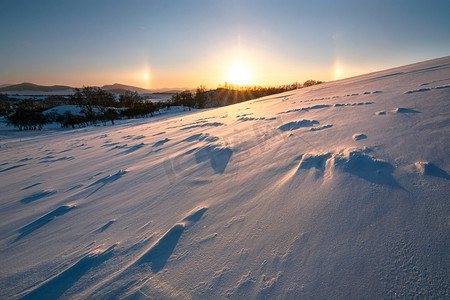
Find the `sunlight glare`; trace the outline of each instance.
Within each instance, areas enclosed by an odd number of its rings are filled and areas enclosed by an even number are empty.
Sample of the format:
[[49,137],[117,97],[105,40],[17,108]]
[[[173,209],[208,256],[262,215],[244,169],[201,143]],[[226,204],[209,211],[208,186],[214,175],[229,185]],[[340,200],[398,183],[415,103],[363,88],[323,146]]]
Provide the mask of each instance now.
[[241,85],[248,85],[250,84],[252,79],[252,75],[250,70],[248,66],[240,62],[238,62],[231,66],[229,69],[227,77],[227,82],[234,84]]
[[337,80],[342,78],[343,76],[343,72],[342,68],[341,68],[337,66],[334,69],[334,79]]
[[150,85],[151,77],[149,68],[148,68],[142,72],[140,76],[140,80],[143,84],[143,87],[146,88],[150,88]]

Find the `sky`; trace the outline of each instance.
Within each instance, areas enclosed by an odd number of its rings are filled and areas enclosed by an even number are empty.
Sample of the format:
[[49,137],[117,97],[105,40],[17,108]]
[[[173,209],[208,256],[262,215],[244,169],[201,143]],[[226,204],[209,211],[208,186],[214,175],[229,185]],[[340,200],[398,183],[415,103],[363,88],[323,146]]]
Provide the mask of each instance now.
[[260,85],[278,85],[304,81],[310,79],[329,81],[450,55],[450,0],[405,1],[387,0],[239,0],[88,0],[38,0],[2,0],[0,12],[0,84],[12,84],[27,82],[45,85],[63,84],[77,87],[118,83],[154,89],[163,88],[194,88],[202,84],[212,89],[225,83]]

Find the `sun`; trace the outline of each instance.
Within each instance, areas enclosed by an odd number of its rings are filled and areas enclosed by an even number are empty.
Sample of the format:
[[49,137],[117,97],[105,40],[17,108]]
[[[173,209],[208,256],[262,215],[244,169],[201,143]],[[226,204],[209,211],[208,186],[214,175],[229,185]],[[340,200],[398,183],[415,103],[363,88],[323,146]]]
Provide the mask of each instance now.
[[249,85],[251,82],[252,78],[252,74],[250,68],[245,64],[241,62],[239,62],[232,65],[231,66],[228,71],[227,80],[228,83],[239,85]]

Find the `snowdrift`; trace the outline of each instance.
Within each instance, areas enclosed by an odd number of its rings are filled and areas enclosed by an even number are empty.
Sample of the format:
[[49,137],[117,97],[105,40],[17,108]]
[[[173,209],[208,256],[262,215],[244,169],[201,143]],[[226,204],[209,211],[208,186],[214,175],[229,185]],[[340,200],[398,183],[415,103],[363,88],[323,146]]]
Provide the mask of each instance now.
[[23,133],[9,128],[0,128],[0,288],[1,298],[50,299],[62,298],[197,299],[288,299],[413,298],[449,298],[449,251],[450,139],[450,56],[416,64],[305,88],[230,106],[150,119],[120,121],[114,126]]

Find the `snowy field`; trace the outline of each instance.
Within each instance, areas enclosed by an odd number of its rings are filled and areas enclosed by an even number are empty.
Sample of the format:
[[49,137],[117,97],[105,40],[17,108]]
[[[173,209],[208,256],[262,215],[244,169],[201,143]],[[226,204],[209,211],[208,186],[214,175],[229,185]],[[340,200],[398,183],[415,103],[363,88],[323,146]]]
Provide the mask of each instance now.
[[[40,98],[44,99],[45,97],[44,96],[56,95],[67,96],[71,95],[75,92],[74,91],[73,89],[66,89],[68,90],[48,91],[49,92],[41,91],[30,91],[26,90],[20,91],[6,91],[2,93],[7,94],[13,97],[18,98],[27,99],[34,96],[39,99]],[[38,96],[35,95],[40,95]]]
[[49,129],[38,132],[24,132],[2,127],[0,133],[0,298],[51,299],[105,299],[109,298],[156,299],[284,299],[421,298],[449,298],[450,93],[450,56],[435,60],[319,85],[221,108],[163,115],[152,118],[121,121],[116,125],[75,129]]

